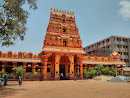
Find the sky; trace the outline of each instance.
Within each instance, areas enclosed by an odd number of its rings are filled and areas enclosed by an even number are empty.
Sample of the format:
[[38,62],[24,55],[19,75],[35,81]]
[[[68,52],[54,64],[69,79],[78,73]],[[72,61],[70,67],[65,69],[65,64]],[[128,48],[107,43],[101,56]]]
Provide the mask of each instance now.
[[[130,0],[38,0],[37,4],[39,8],[35,11],[33,10],[29,10],[30,14],[26,25],[28,29],[25,36],[24,40],[22,41],[18,38],[16,41],[15,45],[7,47],[0,47],[0,51],[5,52],[11,51],[14,53],[23,52],[27,52],[27,53],[31,52],[37,54],[41,52],[43,47],[43,43],[45,36],[47,27],[49,22],[50,14],[50,8],[52,8],[70,11],[75,13],[76,24],[79,30],[79,33],[82,41],[82,45],[83,47],[87,46],[104,39],[111,36],[115,35],[126,36],[130,37]],[[26,4],[23,8],[28,10],[28,6]]]

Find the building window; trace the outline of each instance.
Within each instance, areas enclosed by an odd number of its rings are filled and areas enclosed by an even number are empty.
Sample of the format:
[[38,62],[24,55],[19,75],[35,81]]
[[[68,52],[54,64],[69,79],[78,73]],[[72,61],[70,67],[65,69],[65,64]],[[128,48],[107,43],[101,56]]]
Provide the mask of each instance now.
[[50,68],[47,68],[47,72],[50,72]]
[[121,41],[121,38],[117,38],[117,41]]
[[123,39],[123,42],[127,42],[127,39]]
[[122,46],[121,45],[117,45],[118,48],[122,48]]
[[128,55],[128,52],[126,52],[126,55]]
[[128,47],[129,46],[126,46],[126,50]]
[[26,67],[26,72],[32,72],[32,67]]
[[109,43],[109,38],[108,41]]
[[64,30],[63,28],[63,32],[66,32],[65,28]]
[[63,46],[67,46],[67,42],[65,41],[63,41]]

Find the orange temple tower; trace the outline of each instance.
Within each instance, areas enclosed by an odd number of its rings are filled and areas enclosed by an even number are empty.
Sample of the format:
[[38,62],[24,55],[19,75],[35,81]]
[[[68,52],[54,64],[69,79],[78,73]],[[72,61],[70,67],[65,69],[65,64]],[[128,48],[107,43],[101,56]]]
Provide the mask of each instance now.
[[[59,79],[59,74],[61,74],[62,73],[65,79],[67,76],[65,75],[68,75],[69,78],[73,78],[76,73],[76,66],[79,66],[76,64],[79,58],[80,62],[80,67],[83,67],[81,59],[82,59],[83,55],[86,54],[82,47],[82,42],[79,35],[77,26],[76,25],[74,11],[73,13],[69,12],[64,12],[60,10],[59,11],[51,8],[50,16],[50,20],[47,28],[47,32],[45,37],[44,44],[42,52],[42,53],[47,56],[44,56],[44,60],[45,58],[47,59],[48,57],[48,60],[54,64],[52,67],[55,65],[55,70],[52,71],[52,73],[54,73],[56,79]],[[81,79],[83,76],[83,70],[84,69],[80,68],[80,73]],[[47,62],[46,64],[43,65],[46,66],[47,66]],[[44,74],[46,74],[46,72],[45,70]],[[46,77],[46,76],[47,75],[43,76]],[[46,63],[47,61],[46,59]],[[46,71],[46,67],[45,69]]]

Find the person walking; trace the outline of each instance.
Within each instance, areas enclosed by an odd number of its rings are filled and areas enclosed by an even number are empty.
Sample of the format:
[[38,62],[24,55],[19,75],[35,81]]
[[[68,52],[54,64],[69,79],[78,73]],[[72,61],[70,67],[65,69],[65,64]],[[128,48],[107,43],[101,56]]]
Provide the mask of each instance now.
[[19,79],[19,85],[22,85],[22,78],[20,74]]

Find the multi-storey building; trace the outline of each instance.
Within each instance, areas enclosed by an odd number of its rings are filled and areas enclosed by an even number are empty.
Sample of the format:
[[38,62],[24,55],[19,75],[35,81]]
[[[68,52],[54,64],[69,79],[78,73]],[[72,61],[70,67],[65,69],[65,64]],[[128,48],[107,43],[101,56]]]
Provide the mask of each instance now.
[[97,55],[95,56],[102,56],[106,57],[110,55],[112,52],[116,51],[120,54],[123,61],[127,63],[126,64],[130,66],[130,37],[118,36],[112,36],[110,37],[109,37],[105,39],[90,45],[85,47],[84,50],[86,51],[87,55],[93,56]]

